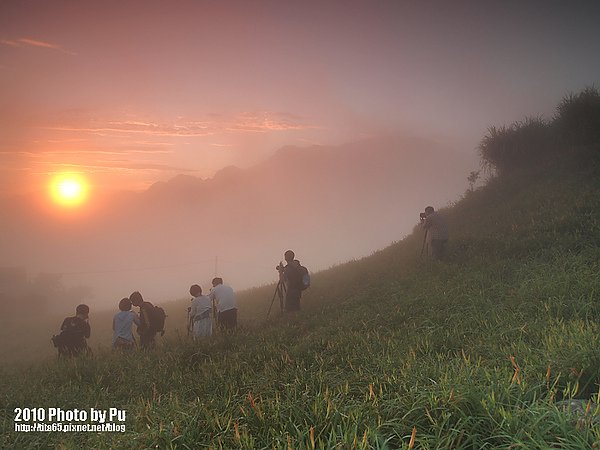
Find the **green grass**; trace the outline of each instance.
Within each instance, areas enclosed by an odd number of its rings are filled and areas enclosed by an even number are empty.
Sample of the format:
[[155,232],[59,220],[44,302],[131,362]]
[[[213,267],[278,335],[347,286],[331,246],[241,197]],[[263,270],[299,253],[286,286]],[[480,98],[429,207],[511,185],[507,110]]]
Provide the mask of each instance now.
[[[27,368],[2,368],[2,430],[0,448],[54,447],[75,448],[408,448],[413,427],[417,428],[414,449],[536,448],[580,449],[600,445],[600,412],[595,405],[581,421],[560,409],[558,400],[573,398],[598,402],[600,378],[600,214],[600,180],[595,169],[572,162],[541,168],[538,173],[516,174],[493,180],[446,210],[452,232],[447,262],[420,260],[421,230],[369,257],[313,274],[312,286],[303,299],[303,312],[294,316],[265,318],[274,286],[261,287],[239,294],[242,327],[235,334],[193,344],[174,324],[184,322],[186,300],[169,306],[169,333],[155,351],[124,356],[99,348],[93,358],[58,362],[52,359]],[[126,433],[18,433],[13,431],[14,407],[121,408],[127,411]]]

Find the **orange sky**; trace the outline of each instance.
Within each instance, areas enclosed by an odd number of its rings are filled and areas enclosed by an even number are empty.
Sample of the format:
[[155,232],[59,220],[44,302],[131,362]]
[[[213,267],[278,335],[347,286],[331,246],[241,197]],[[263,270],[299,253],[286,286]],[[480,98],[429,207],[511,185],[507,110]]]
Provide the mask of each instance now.
[[255,164],[283,145],[338,144],[382,133],[422,135],[472,153],[487,126],[522,119],[525,115],[552,114],[552,106],[567,92],[592,84],[600,74],[598,39],[599,6],[579,4],[575,11],[561,2],[382,2],[178,1],[61,1],[5,0],[0,3],[0,195],[44,190],[52,173],[66,171],[82,172],[92,181],[92,192],[110,189],[140,189],[182,173],[206,177],[230,163],[243,167]]

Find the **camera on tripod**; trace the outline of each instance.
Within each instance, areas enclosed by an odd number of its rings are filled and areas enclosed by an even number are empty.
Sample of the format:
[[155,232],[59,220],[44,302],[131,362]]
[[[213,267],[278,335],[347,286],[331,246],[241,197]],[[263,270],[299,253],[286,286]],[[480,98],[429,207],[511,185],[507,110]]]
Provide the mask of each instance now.
[[420,215],[420,221],[424,221],[425,220],[427,216],[425,212],[421,212]]
[[285,269],[285,268],[282,262],[280,260],[280,262],[275,268],[279,273],[281,275]]

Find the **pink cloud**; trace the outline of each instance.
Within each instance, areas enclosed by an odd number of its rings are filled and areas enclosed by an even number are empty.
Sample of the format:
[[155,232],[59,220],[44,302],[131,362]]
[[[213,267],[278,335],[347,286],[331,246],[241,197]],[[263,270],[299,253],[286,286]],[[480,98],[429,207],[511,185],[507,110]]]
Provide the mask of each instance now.
[[15,47],[24,47],[26,46],[44,48],[59,51],[71,55],[75,55],[75,53],[65,49],[58,45],[48,42],[35,39],[27,38],[19,38],[15,40],[8,40],[4,39],[0,40],[1,44],[10,46]]
[[45,174],[53,173],[59,170],[71,169],[84,171],[103,172],[109,173],[116,172],[130,172],[135,174],[140,171],[161,172],[194,173],[195,169],[173,166],[165,164],[146,162],[138,162],[123,160],[99,160],[92,163],[77,163],[67,162],[45,161],[35,161],[34,165],[43,167],[48,169],[34,172],[32,173]]
[[212,115],[206,120],[185,120],[179,119],[175,122],[171,123],[166,122],[160,123],[152,121],[132,120],[118,121],[119,120],[103,121],[95,120],[84,125],[79,125],[73,122],[54,126],[42,127],[53,131],[81,132],[105,135],[123,135],[132,134],[153,137],[205,137],[224,132],[259,133],[300,130],[317,128],[316,126],[303,124],[301,119],[289,114],[264,112],[266,113],[243,113],[235,116],[227,117]]

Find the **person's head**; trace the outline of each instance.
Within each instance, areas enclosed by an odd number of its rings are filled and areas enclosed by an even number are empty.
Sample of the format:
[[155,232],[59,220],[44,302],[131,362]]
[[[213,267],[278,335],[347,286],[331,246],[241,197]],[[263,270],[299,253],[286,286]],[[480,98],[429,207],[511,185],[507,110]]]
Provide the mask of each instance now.
[[89,306],[84,304],[81,304],[76,307],[76,315],[81,318],[83,319],[87,319],[89,315]]
[[136,291],[129,296],[129,300],[131,301],[132,305],[136,306],[140,306],[143,302],[143,298],[140,292]]
[[425,215],[428,216],[432,214],[433,212],[434,214],[434,208],[431,206],[427,206],[425,209]]
[[197,297],[201,295],[202,293],[202,289],[199,285],[195,284],[191,286],[189,291],[190,293],[193,297]]
[[215,287],[218,285],[223,284],[223,279],[219,277],[214,277],[212,281],[212,286]]
[[130,298],[122,298],[119,303],[119,307],[120,311],[130,311],[132,307],[132,302],[128,299]]
[[287,250],[284,254],[285,261],[289,263],[293,261],[295,257],[295,253],[291,250]]

